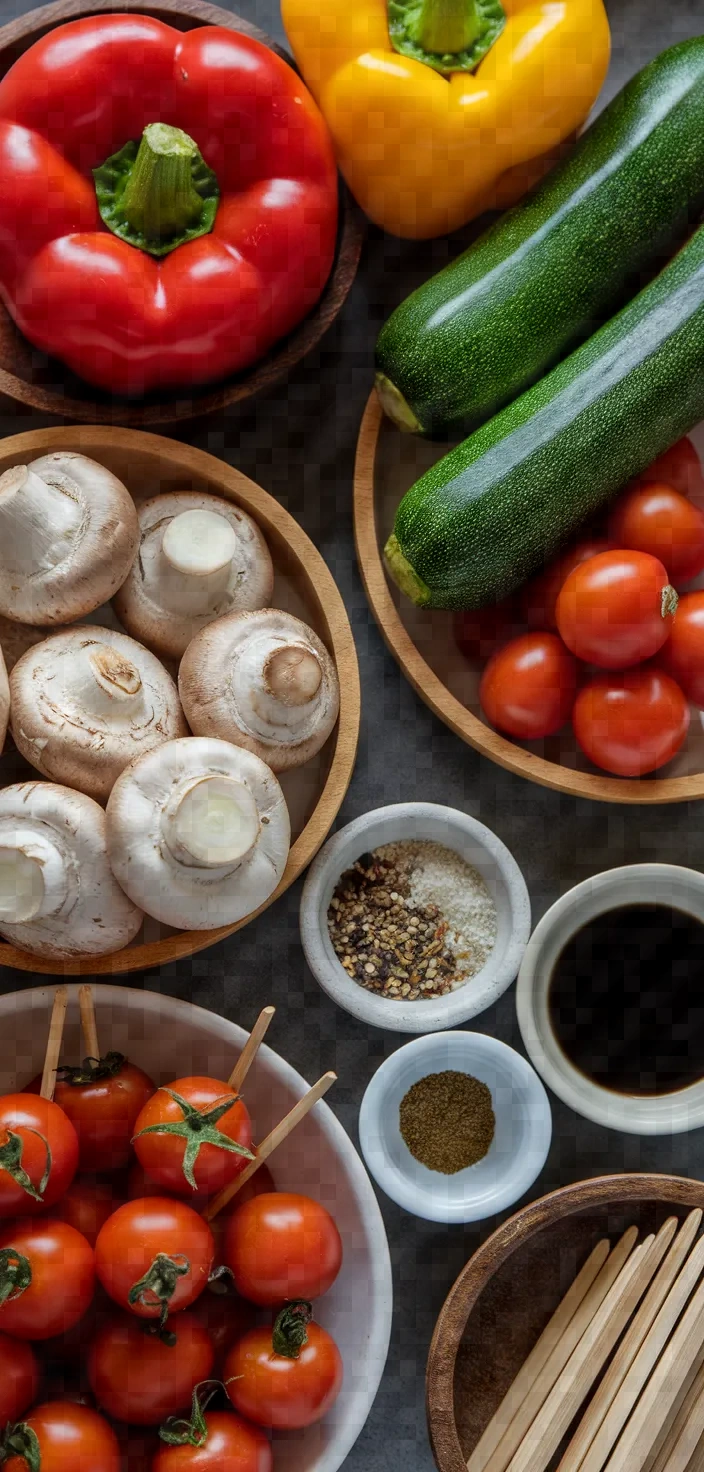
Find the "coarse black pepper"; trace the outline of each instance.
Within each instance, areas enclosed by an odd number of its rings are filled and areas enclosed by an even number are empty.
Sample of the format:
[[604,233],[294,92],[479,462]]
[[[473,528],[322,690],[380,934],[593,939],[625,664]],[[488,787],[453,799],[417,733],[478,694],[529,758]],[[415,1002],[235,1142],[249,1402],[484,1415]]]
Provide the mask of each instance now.
[[486,1155],[494,1138],[495,1122],[491,1092],[487,1085],[471,1075],[452,1070],[428,1075],[416,1082],[405,1095],[400,1104],[400,1132],[412,1155],[429,1169],[447,1174],[453,1174],[476,1163]]

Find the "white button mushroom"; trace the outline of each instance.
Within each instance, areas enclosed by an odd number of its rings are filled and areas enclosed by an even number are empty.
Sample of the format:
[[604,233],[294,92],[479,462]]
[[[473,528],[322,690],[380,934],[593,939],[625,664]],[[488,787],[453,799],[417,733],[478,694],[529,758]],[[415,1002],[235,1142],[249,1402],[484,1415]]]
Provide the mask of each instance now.
[[184,656],[179,671],[179,689],[185,715],[195,735],[220,737],[259,755],[276,772],[301,765],[317,753],[331,733],[339,712],[339,685],[334,663],[318,636],[304,622],[281,610],[263,609],[258,612],[231,614],[207,626],[193,639]]
[[19,622],[40,625],[66,624],[81,618],[109,600],[125,578],[136,554],[139,536],[136,507],[124,485],[103,466],[78,453],[57,452],[5,471],[0,477],[0,613]]
[[88,796],[51,783],[33,782],[12,785],[0,792],[0,934],[16,946],[42,956],[57,959],[110,953],[127,945],[136,936],[144,919],[141,911],[120,888],[109,866],[106,847],[106,820],[104,810]]
[[116,781],[107,806],[108,849],[113,871],[122,888],[153,918],[179,928],[208,929],[237,922],[263,905],[275,890],[284,871],[290,844],[289,814],[279,783],[271,771],[259,758],[224,741],[193,738],[171,742],[135,760]]
[[148,501],[139,508],[140,552],[112,604],[119,619],[130,634],[164,657],[180,658],[196,633],[210,621],[233,611],[258,609],[270,602],[273,585],[273,566],[267,546],[255,522],[242,510],[219,497],[191,492],[171,492]]
[[174,681],[154,655],[123,633],[96,626],[82,625],[54,634],[26,652],[13,669],[10,677],[12,737],[27,761],[47,777],[105,802],[119,773],[136,756],[188,732]]

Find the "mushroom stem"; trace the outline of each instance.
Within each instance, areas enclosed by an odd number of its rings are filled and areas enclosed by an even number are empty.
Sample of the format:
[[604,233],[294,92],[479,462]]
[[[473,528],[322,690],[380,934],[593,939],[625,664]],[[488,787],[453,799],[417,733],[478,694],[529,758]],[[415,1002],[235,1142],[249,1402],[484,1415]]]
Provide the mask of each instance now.
[[86,645],[77,651],[75,661],[70,668],[71,693],[82,711],[94,716],[119,720],[129,716],[142,704],[143,696],[141,675],[135,665],[118,650],[108,645],[96,643]]
[[244,784],[228,776],[212,775],[197,778],[179,789],[162,816],[162,829],[166,843],[179,862],[207,868],[216,868],[241,862],[254,849],[260,829],[258,810],[254,797]]
[[163,575],[162,593],[165,606],[172,607],[175,612],[195,615],[208,613],[228,587],[237,541],[234,530],[226,518],[210,511],[193,509],[182,513],[167,523],[161,544]]
[[45,481],[27,466],[16,466],[0,475],[0,539],[3,566],[10,573],[29,575],[51,570],[69,555],[83,517],[81,506],[73,497]]
[[299,645],[290,644],[275,650],[267,658],[262,671],[264,687],[285,706],[296,707],[308,704],[318,692],[322,679],[321,666],[314,652]]
[[0,923],[20,924],[49,915],[58,910],[66,897],[67,883],[64,861],[57,848],[47,838],[37,835],[20,837],[18,833],[14,842],[3,841],[0,845]]

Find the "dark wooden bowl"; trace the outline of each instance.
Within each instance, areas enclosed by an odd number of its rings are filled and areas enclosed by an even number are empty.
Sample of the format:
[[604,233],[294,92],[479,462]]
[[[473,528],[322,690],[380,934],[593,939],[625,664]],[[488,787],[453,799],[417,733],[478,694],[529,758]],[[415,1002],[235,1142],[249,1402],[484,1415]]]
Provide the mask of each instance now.
[[[694,1207],[704,1208],[704,1183],[668,1175],[626,1174],[600,1178],[567,1186],[527,1206],[499,1228],[472,1257],[451,1289],[438,1319],[429,1352],[426,1387],[429,1434],[439,1472],[466,1472],[467,1459],[538,1337],[597,1241],[607,1234],[612,1240],[633,1222],[643,1235],[658,1229],[669,1215],[683,1216]],[[571,1433],[572,1427],[550,1466],[557,1466]]]
[[[83,382],[59,361],[43,356],[21,335],[4,307],[0,304],[0,394],[43,413],[79,422],[123,425],[136,428],[162,426],[205,416],[246,400],[278,383],[320,340],[340,311],[356,275],[366,228],[365,219],[342,182],[340,186],[340,214],[336,254],[329,280],[316,306],[288,336],[248,370],[219,383],[202,385],[187,394],[175,392],[164,398],[153,395],[134,401],[110,396]],[[20,54],[58,24],[104,11],[145,13],[184,32],[202,25],[219,25],[257,39],[293,65],[291,58],[271,38],[243,18],[201,0],[111,0],[61,0],[26,14],[0,28],[0,76],[4,75]]]

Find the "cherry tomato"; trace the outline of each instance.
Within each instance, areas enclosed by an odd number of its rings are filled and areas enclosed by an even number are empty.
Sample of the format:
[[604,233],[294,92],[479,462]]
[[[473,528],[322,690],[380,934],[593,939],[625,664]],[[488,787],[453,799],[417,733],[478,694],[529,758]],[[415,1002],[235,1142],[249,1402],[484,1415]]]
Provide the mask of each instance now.
[[63,1111],[54,1102],[22,1093],[0,1097],[0,1217],[34,1214],[55,1203],[63,1196],[75,1174],[78,1162],[78,1140],[75,1129]]
[[342,1361],[335,1342],[327,1332],[315,1323],[307,1322],[306,1339],[295,1358],[275,1351],[276,1332],[287,1332],[282,1326],[283,1315],[295,1313],[301,1305],[293,1304],[282,1311],[275,1323],[273,1339],[271,1327],[255,1328],[238,1341],[228,1355],[225,1363],[224,1378],[228,1395],[237,1411],[255,1424],[278,1429],[296,1429],[305,1427],[321,1419],[334,1403],[342,1384]]
[[576,700],[573,717],[575,734],[582,749],[594,764],[619,776],[636,777],[661,767],[677,753],[686,738],[690,716],[688,704],[679,686],[666,674],[656,669],[648,668],[598,677],[581,690]]
[[582,660],[607,669],[622,669],[648,659],[662,647],[669,635],[677,599],[669,585],[667,572],[660,560],[645,552],[618,550],[600,554],[573,570],[565,582],[558,598],[556,614],[560,633],[567,647]]
[[660,482],[633,486],[620,496],[614,506],[609,521],[609,530],[613,545],[649,553],[660,560],[674,583],[686,581],[698,575],[704,568],[704,512],[672,487]]
[[79,1232],[63,1221],[30,1221],[8,1225],[0,1235],[0,1284],[4,1290],[14,1283],[11,1295],[0,1306],[0,1331],[25,1339],[44,1340],[63,1333],[79,1321],[89,1308],[94,1293],[95,1279],[94,1255],[91,1246]]
[[4,1427],[8,1421],[15,1421],[36,1401],[40,1377],[39,1365],[34,1351],[28,1342],[0,1333],[0,1425]]
[[169,1416],[186,1410],[190,1405],[194,1386],[210,1377],[214,1363],[214,1350],[208,1334],[189,1311],[178,1314],[169,1327],[176,1342],[167,1342],[158,1334],[150,1331],[130,1315],[119,1316],[99,1332],[91,1347],[88,1358],[88,1374],[91,1387],[100,1406],[115,1419],[137,1425],[158,1425]]
[[463,611],[455,614],[453,620],[453,630],[456,643],[461,652],[468,658],[485,660],[515,631],[517,615],[515,599],[512,597],[495,604],[488,605],[480,609]]
[[[245,1202],[260,1194],[275,1191],[276,1187],[271,1173],[266,1164],[262,1164],[249,1180],[239,1189],[230,1209],[224,1208],[210,1224],[215,1242],[215,1262],[220,1265],[224,1260],[224,1243],[226,1226],[230,1214]],[[157,1195],[163,1197],[165,1189],[152,1180],[139,1162],[135,1161],[129,1172],[127,1183],[127,1198],[131,1200]],[[208,1193],[200,1192],[189,1195],[189,1204],[200,1213],[209,1199]]]
[[197,1300],[189,1311],[207,1331],[214,1347],[217,1365],[221,1364],[232,1345],[255,1324],[255,1308],[231,1288],[222,1292],[208,1288]]
[[42,1342],[41,1348],[43,1363],[61,1367],[64,1373],[62,1389],[66,1389],[66,1375],[69,1383],[75,1377],[76,1367],[84,1360],[90,1345],[100,1329],[115,1318],[115,1305],[97,1280],[94,1295],[88,1310],[74,1325],[63,1333]]
[[[54,1094],[54,1102],[62,1108],[74,1125],[79,1139],[79,1169],[83,1172],[108,1172],[125,1168],[129,1164],[131,1140],[136,1120],[142,1108],[155,1091],[155,1084],[143,1071],[126,1060],[122,1054],[113,1052],[100,1059],[86,1059],[81,1067],[59,1069]],[[41,1083],[40,1075],[27,1088],[27,1092],[38,1093]]]
[[251,1123],[247,1109],[229,1084],[205,1077],[197,1076],[179,1079],[157,1091],[141,1111],[136,1123],[133,1142],[138,1159],[148,1174],[167,1191],[189,1196],[196,1190],[214,1194],[231,1181],[244,1169],[251,1156]]
[[[112,1428],[95,1410],[68,1400],[58,1400],[38,1406],[14,1429],[13,1442],[19,1449],[24,1445],[29,1450],[33,1439],[26,1434],[28,1429],[33,1432],[38,1443],[40,1472],[120,1472],[119,1444]],[[3,1465],[3,1472],[26,1472],[33,1464],[28,1455],[10,1455]]]
[[152,1472],[271,1472],[273,1461],[271,1446],[264,1432],[231,1412],[214,1411],[204,1413],[205,1440],[197,1445],[162,1446],[153,1462]]
[[497,729],[521,740],[532,740],[551,735],[560,729],[569,718],[576,693],[577,671],[575,660],[555,634],[534,632],[519,636],[494,654],[486,666],[480,684],[480,703],[487,718]]
[[116,1303],[143,1318],[164,1318],[167,1312],[182,1309],[190,1305],[206,1286],[213,1262],[215,1241],[208,1225],[191,1207],[182,1202],[164,1197],[151,1197],[124,1204],[114,1213],[100,1231],[95,1248],[96,1271],[100,1282]]
[[542,571],[525,585],[521,593],[520,602],[522,616],[532,629],[557,632],[556,609],[557,599],[564,583],[571,572],[584,562],[610,548],[610,542],[597,536],[584,539],[568,548],[544,567]]
[[80,1176],[75,1178],[68,1190],[54,1209],[52,1215],[66,1222],[80,1232],[94,1246],[102,1226],[124,1201],[125,1196],[113,1178],[102,1179],[96,1176]]
[[663,454],[637,478],[640,483],[663,482],[686,496],[704,498],[704,476],[698,452],[690,439],[685,436]]
[[233,1273],[236,1287],[243,1297],[261,1306],[275,1306],[289,1299],[314,1299],[326,1293],[338,1275],[342,1260],[342,1241],[333,1218],[323,1205],[306,1196],[281,1192],[259,1196],[238,1208],[229,1219],[225,1241],[225,1262]]
[[658,662],[679,684],[687,698],[700,707],[704,706],[704,591],[696,591],[681,596],[675,615],[669,639],[660,652]]

